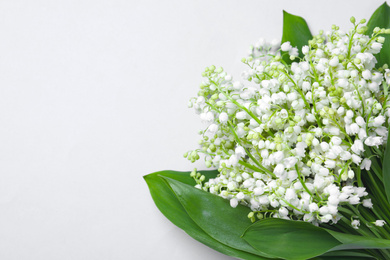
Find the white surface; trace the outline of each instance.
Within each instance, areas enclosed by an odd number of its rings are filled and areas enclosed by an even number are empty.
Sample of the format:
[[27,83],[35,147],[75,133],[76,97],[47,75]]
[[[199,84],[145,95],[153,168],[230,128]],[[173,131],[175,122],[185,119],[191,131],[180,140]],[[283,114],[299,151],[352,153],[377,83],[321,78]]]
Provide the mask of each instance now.
[[220,65],[237,77],[244,68],[239,61],[245,55],[248,47],[260,37],[281,39],[282,27],[282,9],[304,17],[315,34],[320,29],[328,30],[333,23],[348,29],[350,16],[354,15],[357,19],[368,18],[383,1],[334,1],[235,1],[231,0],[173,1],[116,1],[34,1],[2,0],[0,6],[0,260],[77,259],[187,259],[230,259],[195,241],[164,218],[154,205],[142,176],[148,173],[165,169],[190,170],[195,166],[203,168],[202,163],[192,165],[182,157],[183,152],[196,146],[200,121],[193,111],[186,108],[187,100],[196,94],[203,68],[211,64]]

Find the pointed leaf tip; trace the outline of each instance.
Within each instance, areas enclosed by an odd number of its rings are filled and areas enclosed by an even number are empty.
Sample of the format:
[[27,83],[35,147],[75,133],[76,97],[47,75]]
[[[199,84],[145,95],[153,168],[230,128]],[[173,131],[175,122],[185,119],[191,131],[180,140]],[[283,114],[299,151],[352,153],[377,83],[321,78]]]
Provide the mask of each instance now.
[[[162,176],[168,176],[176,180],[187,182],[194,181],[189,176],[191,172],[162,171],[143,176],[149,186],[150,192],[155,203],[158,208],[163,214],[167,218],[174,224],[185,231],[189,235],[195,239],[209,247],[214,249],[222,253],[239,259],[256,260],[263,259],[256,255],[232,248],[212,238],[193,221],[184,208],[167,182],[163,178]],[[217,171],[201,171],[205,176],[214,177],[217,175]],[[197,189],[193,187],[188,187],[191,189]]]
[[[292,46],[298,48],[299,57],[303,57],[301,50],[304,45],[308,45],[308,41],[313,37],[308,26],[306,22],[302,17],[291,14],[283,10],[283,28],[282,43],[286,42],[290,42]],[[283,53],[283,59],[286,63],[291,64],[290,55],[287,53]]]
[[[390,28],[390,8],[386,1],[384,3],[375,10],[367,24],[368,30],[367,28],[366,35],[371,36],[375,27],[386,28]],[[378,68],[384,65],[385,64],[390,64],[390,35],[386,34],[382,35],[385,39],[385,43],[384,41],[381,51],[377,54],[375,56],[378,62],[377,61],[376,67]]]

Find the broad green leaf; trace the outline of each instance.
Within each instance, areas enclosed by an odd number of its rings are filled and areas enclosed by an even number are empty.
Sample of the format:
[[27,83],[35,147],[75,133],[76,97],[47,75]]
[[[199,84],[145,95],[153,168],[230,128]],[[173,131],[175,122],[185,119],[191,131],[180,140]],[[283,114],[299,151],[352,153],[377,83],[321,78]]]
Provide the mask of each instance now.
[[[340,233],[326,229],[319,228],[305,222],[292,221],[277,219],[267,219],[256,223],[250,226],[243,236],[247,241],[249,233],[253,232],[252,236],[260,242],[260,246],[251,244],[259,251],[254,250],[247,244],[240,243],[237,227],[242,229],[249,226],[247,222],[242,222],[249,209],[242,207],[244,211],[235,215],[235,211],[241,211],[240,208],[232,209],[226,200],[192,187],[195,183],[189,176],[189,172],[182,172],[164,171],[148,175],[144,177],[150,189],[151,194],[158,208],[168,219],[195,239],[208,246],[224,254],[241,259],[267,259],[261,256],[280,257],[290,259],[305,259],[317,256],[316,260],[339,259],[368,259],[366,255],[345,255],[344,251],[333,251],[336,250],[367,249],[385,249],[390,248],[390,240],[371,238]],[[268,225],[256,231],[251,227],[268,222],[285,222],[280,225]],[[218,172],[204,172],[205,176],[215,177]],[[209,196],[219,200],[222,204],[214,201]],[[324,231],[332,236],[334,240],[325,235]],[[310,246],[310,253],[306,252]],[[332,243],[336,244],[328,248]],[[197,221],[201,221],[200,226]],[[322,242],[318,245],[318,240]]]
[[383,162],[383,167],[382,171],[383,177],[383,183],[385,190],[385,191],[387,198],[387,202],[390,202],[390,140],[389,138],[390,136],[388,135],[386,150],[384,155]]
[[247,229],[243,235],[244,239],[255,248],[270,255],[291,260],[303,260],[324,254],[329,250],[340,244],[340,242],[324,230],[309,223],[300,221],[294,221],[272,218],[267,219],[256,222]]
[[[283,10],[283,28],[282,43],[289,41],[293,47],[297,47],[299,52],[299,57],[303,57],[302,50],[302,46],[308,45],[308,41],[312,39],[313,37],[308,26],[306,22],[303,18],[299,16],[293,15]],[[283,55],[283,60],[290,65],[292,61],[291,61],[288,54]]]
[[[192,178],[189,177],[190,172],[161,171],[163,172],[158,172],[144,176],[144,178],[148,185],[153,199],[156,205],[163,214],[174,224],[185,231],[185,232],[198,241],[222,253],[239,259],[258,260],[258,256],[231,248],[219,242],[212,238],[199,227],[189,216],[174,194],[172,190],[166,182],[159,176],[168,176],[184,182],[195,184]],[[215,177],[217,173],[216,171],[206,171],[201,173],[211,177]]]
[[270,257],[270,256],[261,252],[256,250],[240,237],[241,235],[251,223],[247,216],[251,210],[245,206],[239,205],[235,208],[233,208],[229,205],[229,201],[207,192],[203,191],[169,178],[164,177],[189,215],[199,227],[200,227],[213,238],[226,245],[236,249],[259,255],[259,259],[266,259],[262,257]]
[[332,250],[358,249],[389,249],[390,247],[390,240],[376,238],[361,236],[347,234],[333,231],[327,229],[323,229],[326,231],[341,243],[341,244],[333,248]]
[[312,260],[369,260],[376,259],[375,257],[365,253],[350,251],[334,251],[336,252],[332,252],[326,253],[322,255],[311,259]]
[[[353,235],[338,232],[323,228],[317,227],[309,223],[300,221],[294,221],[279,219],[266,219],[257,222],[250,226],[243,236],[246,241],[258,250],[274,256],[290,259],[304,259],[316,257],[325,257],[334,250],[334,254],[342,254],[340,250],[373,249],[386,249],[390,248],[390,240]],[[323,259],[321,258],[313,258],[316,259]]]
[[[368,29],[366,33],[367,35],[371,36],[372,33],[375,27],[386,28],[390,28],[390,8],[385,1],[373,14],[367,24]],[[386,64],[390,65],[390,35],[386,35],[381,35],[386,38],[385,39],[385,43],[384,43],[380,53],[376,55],[375,55],[378,61],[377,66],[378,67],[382,66]]]

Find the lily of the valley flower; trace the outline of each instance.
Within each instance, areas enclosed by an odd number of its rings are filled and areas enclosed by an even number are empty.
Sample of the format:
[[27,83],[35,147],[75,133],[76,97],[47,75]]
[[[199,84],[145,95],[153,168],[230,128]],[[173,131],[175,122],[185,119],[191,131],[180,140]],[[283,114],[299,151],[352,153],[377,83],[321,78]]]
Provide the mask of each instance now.
[[[303,58],[297,60],[298,50],[287,41],[280,46],[275,41],[268,43],[262,39],[251,48],[249,57],[241,59],[249,68],[242,73],[243,81],[235,80],[221,68],[210,66],[205,69],[198,97],[191,99],[190,104],[208,126],[201,134],[200,148],[184,155],[193,162],[199,159],[199,153],[204,153],[206,165],[216,167],[220,173],[215,179],[211,179],[198,187],[229,200],[232,207],[236,207],[239,203],[248,206],[254,212],[249,216],[253,220],[256,212],[262,216],[308,221],[314,224],[339,222],[341,216],[337,208],[343,205],[361,205],[369,209],[374,206],[360,180],[362,174],[371,169],[371,159],[364,156],[367,147],[377,148],[387,141],[387,129],[383,126],[389,119],[390,112],[388,98],[382,92],[383,85],[390,82],[389,69],[375,69],[376,59],[374,55],[380,51],[384,39],[379,35],[390,31],[377,28],[371,37],[364,35],[364,21],[346,33],[334,25],[331,31],[317,35],[302,48]],[[282,54],[295,60],[289,65],[284,62]],[[358,230],[360,222],[357,218],[349,223]],[[385,221],[377,220],[375,226],[383,226]],[[194,175],[199,185],[199,175]]]

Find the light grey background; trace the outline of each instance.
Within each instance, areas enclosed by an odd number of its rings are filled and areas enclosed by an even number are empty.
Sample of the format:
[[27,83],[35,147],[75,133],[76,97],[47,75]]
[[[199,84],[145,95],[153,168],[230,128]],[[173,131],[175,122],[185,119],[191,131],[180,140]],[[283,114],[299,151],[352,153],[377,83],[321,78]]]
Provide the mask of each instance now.
[[383,1],[330,0],[326,1],[235,1],[231,0],[173,1],[118,0],[96,1],[39,1],[1,0],[0,5],[0,259],[8,260],[73,259],[173,259],[230,259],[195,241],[164,218],[154,205],[142,176],[155,171],[167,169],[190,170],[195,166],[204,168],[201,162],[192,165],[181,156],[185,151],[196,147],[201,122],[194,112],[186,107],[188,99],[196,94],[203,68],[211,64],[220,65],[237,77],[245,67],[240,62],[250,45],[262,37],[270,39],[282,37],[282,9],[306,18],[313,33],[321,29],[328,30],[334,22],[344,28],[349,28],[349,17],[368,18]]

